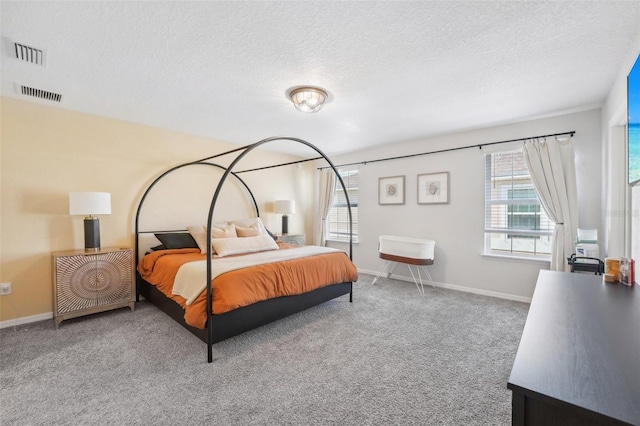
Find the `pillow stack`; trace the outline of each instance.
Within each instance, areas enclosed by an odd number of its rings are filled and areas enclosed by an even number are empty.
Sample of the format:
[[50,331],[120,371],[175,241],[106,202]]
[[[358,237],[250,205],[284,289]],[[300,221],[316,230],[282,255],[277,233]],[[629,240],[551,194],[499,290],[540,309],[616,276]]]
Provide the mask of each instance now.
[[[253,218],[249,219],[229,221],[217,223],[212,226],[212,253],[216,254],[220,257],[228,255],[278,249],[278,245],[269,235],[260,218]],[[203,254],[207,254],[207,230],[205,225],[195,225],[186,227]]]

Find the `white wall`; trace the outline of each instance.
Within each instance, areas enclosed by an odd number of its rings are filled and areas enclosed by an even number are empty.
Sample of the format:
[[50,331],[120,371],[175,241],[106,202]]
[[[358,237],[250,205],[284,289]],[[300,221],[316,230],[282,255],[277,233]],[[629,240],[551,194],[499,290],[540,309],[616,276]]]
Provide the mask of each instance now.
[[[374,273],[384,264],[377,256],[378,235],[387,234],[432,239],[436,241],[435,263],[429,269],[434,280],[445,285],[482,293],[528,300],[532,295],[539,270],[548,268],[548,263],[483,257],[484,191],[484,151],[477,148],[368,164],[360,166],[359,209],[360,242],[354,248],[354,262],[361,272]],[[601,109],[587,111],[449,135],[377,148],[332,158],[335,164],[349,163],[470,145],[576,130],[574,139],[579,199],[579,228],[598,228],[601,223]],[[450,171],[450,203],[441,205],[417,205],[417,174]],[[378,206],[378,178],[403,174],[406,178],[405,205]],[[411,277],[403,265],[396,270],[396,274]],[[331,246],[345,248],[345,244],[332,242]]]
[[639,33],[619,72],[603,107],[602,121],[603,141],[602,151],[603,175],[607,177],[603,181],[603,205],[604,209],[603,224],[606,250],[605,254],[612,257],[629,256],[640,260],[640,208],[638,210],[640,190],[628,188],[625,169],[626,140],[624,126],[627,120],[627,76],[637,58],[640,53],[640,33]]

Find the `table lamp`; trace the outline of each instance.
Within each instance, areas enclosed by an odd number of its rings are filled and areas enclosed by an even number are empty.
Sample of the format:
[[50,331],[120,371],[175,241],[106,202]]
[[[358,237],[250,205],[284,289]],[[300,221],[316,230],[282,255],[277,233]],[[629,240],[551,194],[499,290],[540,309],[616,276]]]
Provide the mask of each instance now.
[[291,200],[276,200],[276,214],[282,214],[282,234],[288,234],[288,214],[295,214],[295,201]]
[[69,215],[85,215],[84,226],[85,251],[98,251],[100,248],[100,238],[99,219],[93,215],[111,214],[111,198],[110,193],[100,192],[69,192]]

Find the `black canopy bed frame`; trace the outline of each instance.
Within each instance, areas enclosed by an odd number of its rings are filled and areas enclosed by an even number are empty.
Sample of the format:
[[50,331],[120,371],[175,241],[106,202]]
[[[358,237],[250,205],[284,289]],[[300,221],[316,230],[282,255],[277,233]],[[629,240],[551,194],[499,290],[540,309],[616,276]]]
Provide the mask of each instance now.
[[[297,295],[279,297],[262,301],[220,314],[213,313],[212,304],[212,265],[213,259],[211,233],[207,232],[207,254],[206,258],[207,280],[206,294],[207,306],[207,319],[204,330],[194,327],[185,322],[183,308],[141,277],[136,270],[136,302],[141,295],[207,344],[208,364],[213,360],[213,344],[341,296],[349,293],[349,303],[353,300],[352,282],[346,282],[330,285]],[[341,186],[347,205],[349,225],[349,259],[352,260],[353,247],[352,236],[352,219],[351,206],[346,187],[336,167],[322,151],[307,141],[292,137],[270,137],[252,144],[202,159],[177,165],[160,174],[147,188],[141,198],[135,215],[135,241],[136,267],[140,260],[140,235],[162,232],[184,232],[184,230],[170,230],[140,231],[140,214],[146,198],[157,183],[172,172],[185,167],[200,165],[212,166],[224,170],[211,201],[207,221],[207,229],[211,229],[214,223],[214,212],[222,187],[230,174],[237,179],[247,191],[253,203],[256,217],[260,217],[259,209],[255,198],[248,185],[239,177],[237,173],[250,172],[302,162],[324,159],[334,172]],[[276,141],[288,141],[305,145],[316,151],[320,157],[269,166],[238,172],[233,171],[239,161],[252,151],[260,146]],[[225,167],[209,161],[215,158],[234,153],[238,154],[229,166]]]

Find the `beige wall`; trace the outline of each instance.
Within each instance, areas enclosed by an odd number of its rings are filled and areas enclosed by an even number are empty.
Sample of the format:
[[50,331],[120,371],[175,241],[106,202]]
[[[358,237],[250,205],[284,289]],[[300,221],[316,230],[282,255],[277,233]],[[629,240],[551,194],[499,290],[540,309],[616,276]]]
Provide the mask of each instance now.
[[[68,191],[110,191],[112,198],[112,215],[100,217],[102,247],[133,246],[133,222],[138,202],[146,186],[163,171],[173,165],[202,158],[237,147],[223,142],[70,111],[1,97],[0,124],[1,174],[0,263],[0,281],[12,281],[13,295],[0,297],[0,321],[4,322],[18,318],[51,316],[52,308],[52,273],[50,252],[60,250],[79,249],[84,246],[82,217],[68,216]],[[289,198],[298,201],[299,211],[290,218],[291,231],[305,232],[305,216],[313,214],[309,208],[312,189],[312,166],[306,162],[304,167],[289,166],[241,175],[256,196],[264,223],[275,232],[280,231],[280,217],[273,213],[274,199]],[[295,160],[294,157],[268,152],[256,152],[246,157],[241,164],[247,167],[261,166]],[[200,196],[213,188],[212,181],[201,182],[195,181],[184,188],[184,192]],[[224,215],[232,216],[235,202],[224,204]],[[160,209],[154,215],[169,219],[171,215],[168,210]],[[167,195],[164,199],[167,206],[177,205],[173,196]],[[206,211],[200,222],[206,223]]]

